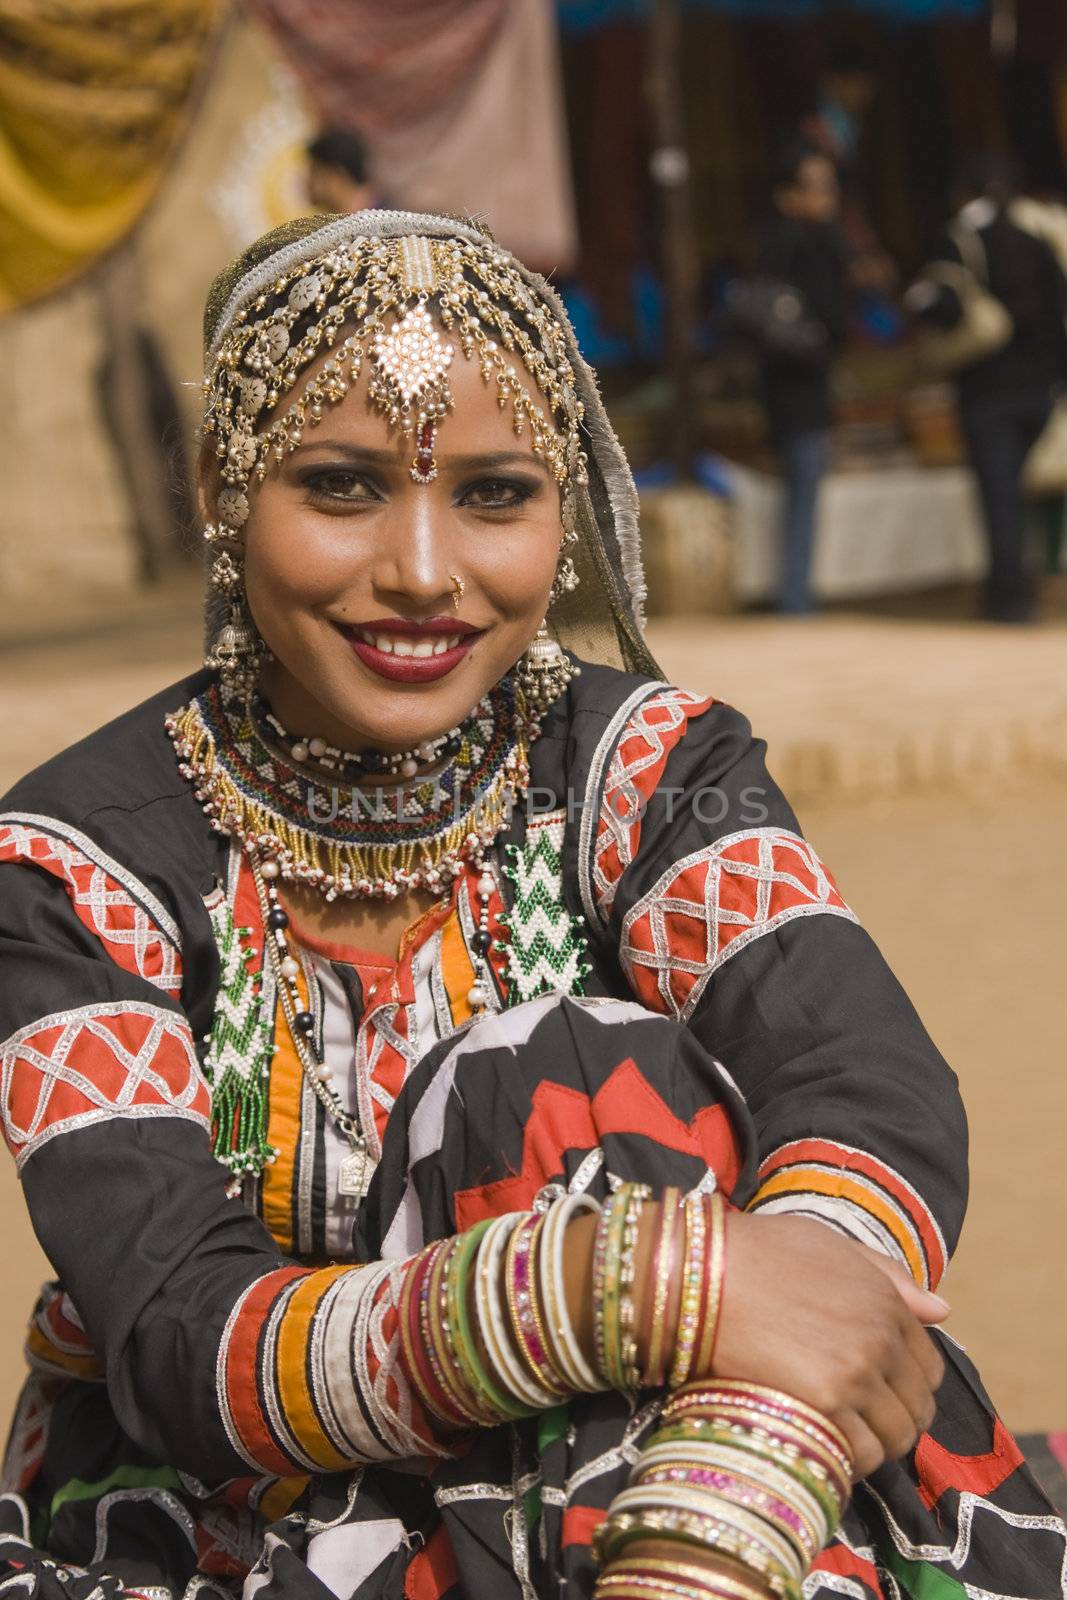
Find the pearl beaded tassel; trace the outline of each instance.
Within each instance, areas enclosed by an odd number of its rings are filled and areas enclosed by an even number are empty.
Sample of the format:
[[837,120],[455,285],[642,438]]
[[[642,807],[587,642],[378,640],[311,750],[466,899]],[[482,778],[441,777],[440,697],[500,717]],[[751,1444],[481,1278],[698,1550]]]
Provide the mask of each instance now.
[[492,941],[489,929],[490,905],[496,884],[486,862],[484,851],[480,851],[471,864],[477,872],[476,891],[479,902],[478,928],[474,940],[477,960],[476,979],[466,997],[473,1010],[485,1010],[494,991],[489,955]]

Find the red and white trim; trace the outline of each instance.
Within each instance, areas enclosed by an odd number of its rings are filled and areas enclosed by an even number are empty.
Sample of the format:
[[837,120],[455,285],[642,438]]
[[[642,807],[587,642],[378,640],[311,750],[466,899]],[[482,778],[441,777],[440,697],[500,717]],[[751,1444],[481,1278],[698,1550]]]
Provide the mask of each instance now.
[[285,1475],[295,1471],[341,1471],[372,1461],[439,1453],[401,1375],[396,1302],[407,1263],[385,1261],[366,1266],[343,1265],[313,1270],[296,1267],[279,1268],[254,1281],[238,1299],[224,1329],[217,1358],[217,1393],[220,1415],[233,1449],[258,1472]]
[[798,835],[784,829],[763,828],[733,833],[672,864],[647,894],[628,912],[623,925],[619,956],[632,988],[643,1003],[682,1022],[689,1018],[714,973],[749,944],[799,917],[828,913],[856,921],[812,847]]
[[829,1140],[808,1138],[789,1142],[771,1153],[759,1167],[759,1187],[747,1209],[812,1216],[901,1262],[922,1287],[935,1288],[947,1265],[948,1253],[942,1232],[927,1203],[909,1182],[882,1160],[860,1149]]
[[593,756],[587,788],[580,840],[580,891],[585,915],[596,925],[605,926],[620,878],[637,853],[644,810],[661,779],[670,754],[686,733],[689,719],[705,713],[714,701],[681,689],[643,685],[624,702],[610,722]]
[[15,1032],[0,1048],[0,1112],[4,1136],[19,1169],[43,1145],[58,1135],[108,1120],[177,1117],[192,1121],[210,1133],[210,1091],[201,1073],[188,1023],[176,1012],[140,1002],[100,1002],[44,1017]]
[[178,927],[161,903],[137,878],[86,835],[57,819],[35,814],[0,814],[0,861],[24,862],[47,872],[63,883],[79,921],[99,938],[109,956],[123,969],[136,975],[177,999],[182,985],[181,941]]

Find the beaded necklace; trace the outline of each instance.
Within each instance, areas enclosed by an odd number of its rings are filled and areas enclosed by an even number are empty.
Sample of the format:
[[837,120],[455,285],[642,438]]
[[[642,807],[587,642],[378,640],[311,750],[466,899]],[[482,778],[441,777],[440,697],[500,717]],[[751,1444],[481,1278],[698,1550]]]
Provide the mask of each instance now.
[[386,752],[371,748],[358,752],[350,752],[331,745],[323,738],[315,736],[293,735],[283,726],[263,694],[254,694],[249,702],[251,711],[261,729],[265,727],[284,751],[291,762],[301,766],[309,760],[332,773],[337,773],[352,781],[378,776],[412,779],[418,775],[420,769],[432,766],[444,757],[457,755],[462,748],[463,728],[457,727],[436,738],[420,742],[417,746],[395,752]]
[[[435,778],[366,794],[354,789],[351,807],[342,813],[334,790],[327,808],[318,803],[325,781],[303,765],[333,751],[288,751],[288,763],[266,740],[284,736],[265,702],[241,699],[216,682],[165,722],[186,777],[215,831],[238,837],[249,858],[263,921],[264,951],[301,1069],[327,1116],[350,1147],[338,1174],[338,1194],[359,1201],[365,1195],[372,1169],[369,1140],[357,1113],[346,1110],[315,1038],[314,1014],[303,1007],[297,982],[300,966],[289,947],[289,918],[278,896],[279,881],[311,884],[328,902],[338,897],[391,899],[413,888],[444,889],[466,869],[472,874],[478,910],[473,942],[474,980],[466,998],[475,1014],[488,1008],[496,991],[490,965],[490,904],[497,886],[487,855],[528,783],[527,749],[539,731],[539,720],[513,681],[507,678],[493,688],[461,727],[432,742],[452,759]],[[274,1158],[263,1127],[262,1084],[269,1070],[269,1053],[250,1079],[242,1059],[231,1072],[221,1039],[212,1038],[213,1093],[230,1108],[218,1127],[217,1154],[233,1171],[236,1185]],[[514,997],[509,973],[508,998],[525,998],[530,984],[520,984]],[[583,965],[568,984],[580,991]],[[387,796],[385,808],[362,802]],[[256,1006],[256,1028],[264,1028]]]
[[391,899],[416,888],[438,893],[458,876],[465,862],[477,860],[508,823],[515,801],[529,782],[527,750],[538,729],[512,679],[506,678],[492,688],[461,729],[458,750],[443,771],[429,779],[388,789],[339,791],[283,759],[266,742],[248,703],[230,694],[217,682],[165,721],[183,772],[215,830],[237,837],[253,857],[277,862],[282,880],[312,885],[329,901],[338,897]]

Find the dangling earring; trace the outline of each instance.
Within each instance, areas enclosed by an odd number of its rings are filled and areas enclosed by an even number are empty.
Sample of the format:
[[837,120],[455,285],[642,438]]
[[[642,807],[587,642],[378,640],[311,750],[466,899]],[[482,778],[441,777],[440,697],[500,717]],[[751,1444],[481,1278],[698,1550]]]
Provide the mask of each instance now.
[[571,662],[557,641],[548,634],[547,621],[543,620],[534,639],[518,663],[517,676],[529,711],[534,718],[540,718],[565,690],[572,679],[580,674],[580,669]]
[[579,541],[576,523],[576,509],[573,491],[569,486],[564,493],[562,505],[562,534],[560,555],[549,596],[550,605],[578,587],[579,579],[572,557],[566,552]]
[[[218,672],[225,686],[243,697],[254,691],[265,649],[247,606],[244,591],[244,562],[230,549],[224,548],[212,559],[209,575],[210,588],[225,598],[229,608],[228,619],[217,632],[204,661],[205,666]],[[205,529],[204,538],[210,546],[237,541],[233,530],[212,524]]]
[[550,605],[558,601],[565,595],[573,591],[579,585],[579,578],[574,565],[573,559],[568,555],[560,558],[549,594],[549,601]]

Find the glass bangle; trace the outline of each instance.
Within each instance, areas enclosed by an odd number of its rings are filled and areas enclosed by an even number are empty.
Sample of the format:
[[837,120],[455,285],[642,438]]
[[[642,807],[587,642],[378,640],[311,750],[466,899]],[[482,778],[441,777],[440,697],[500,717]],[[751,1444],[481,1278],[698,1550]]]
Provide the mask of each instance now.
[[547,1213],[539,1260],[547,1335],[553,1347],[557,1365],[575,1393],[596,1393],[605,1386],[586,1359],[574,1332],[567,1305],[564,1274],[566,1235],[570,1221],[581,1212],[598,1213],[601,1207],[587,1194],[565,1196],[551,1205]]
[[567,1389],[551,1365],[538,1299],[537,1284],[536,1251],[545,1216],[530,1215],[515,1229],[509,1240],[505,1256],[505,1294],[510,1317],[514,1344],[533,1379],[558,1401],[567,1397]]
[[528,1378],[517,1355],[512,1348],[503,1298],[503,1256],[513,1231],[526,1214],[515,1212],[493,1222],[482,1240],[476,1271],[476,1306],[480,1335],[497,1372],[498,1381],[506,1386],[517,1401],[533,1412],[545,1410],[557,1403],[557,1399]]
[[675,1388],[685,1383],[690,1375],[699,1317],[701,1288],[703,1283],[706,1236],[706,1218],[702,1195],[688,1195],[684,1203],[685,1234],[682,1294],[673,1362],[670,1367],[668,1381],[670,1387]]
[[644,1384],[650,1387],[662,1387],[666,1375],[667,1313],[675,1258],[674,1241],[681,1191],[676,1187],[666,1187],[660,1198],[660,1215],[655,1244],[652,1271],[652,1295],[647,1336],[647,1356],[643,1378]]
[[495,1382],[482,1361],[470,1316],[469,1297],[471,1273],[482,1240],[493,1220],[486,1218],[461,1235],[459,1246],[449,1263],[447,1286],[449,1316],[456,1355],[464,1372],[467,1384],[475,1393],[484,1394],[500,1420],[518,1420],[532,1414],[530,1410],[518,1403]]

